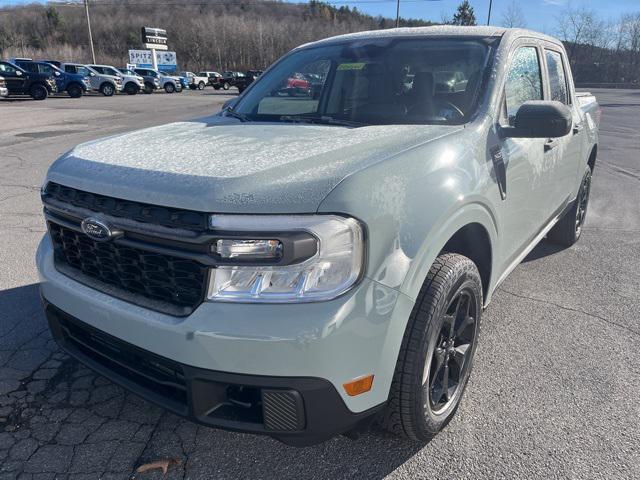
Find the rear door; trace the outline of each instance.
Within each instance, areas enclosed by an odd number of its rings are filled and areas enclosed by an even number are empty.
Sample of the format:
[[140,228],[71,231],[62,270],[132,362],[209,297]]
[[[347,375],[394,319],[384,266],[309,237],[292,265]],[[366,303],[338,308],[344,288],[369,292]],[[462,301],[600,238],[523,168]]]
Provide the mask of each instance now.
[[[496,162],[504,162],[505,174],[502,187],[503,198],[501,204],[500,214],[503,227],[503,250],[504,268],[508,267],[529,244],[540,230],[547,219],[548,213],[548,187],[545,183],[543,157],[545,139],[517,138],[503,138],[498,146],[490,149],[497,177],[498,168]],[[514,125],[515,115],[522,104],[531,100],[540,100],[544,99],[543,72],[540,48],[535,44],[521,42],[512,50],[503,87],[503,97],[498,123],[504,127]]]
[[558,205],[571,201],[570,197],[577,186],[582,172],[578,172],[579,167],[584,164],[586,159],[581,158],[585,136],[582,117],[579,107],[573,100],[573,95],[566,58],[559,48],[555,46],[550,46],[544,48],[544,55],[548,80],[548,98],[563,103],[571,109],[573,123],[571,132],[566,136],[554,139],[553,148],[548,147],[545,153],[555,163],[555,172],[552,179],[554,186],[554,195],[555,201]]

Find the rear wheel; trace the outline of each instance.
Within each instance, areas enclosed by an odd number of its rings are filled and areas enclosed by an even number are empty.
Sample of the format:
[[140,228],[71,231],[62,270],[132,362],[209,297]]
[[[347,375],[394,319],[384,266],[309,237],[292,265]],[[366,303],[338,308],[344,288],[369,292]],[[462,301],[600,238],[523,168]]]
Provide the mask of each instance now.
[[147,94],[152,94],[154,90],[154,88],[153,84],[146,82],[145,81],[144,89],[144,93]]
[[99,91],[105,96],[109,97],[115,94],[115,88],[112,84],[108,83],[103,83],[100,87]]
[[78,98],[82,97],[83,93],[83,90],[81,86],[77,84],[72,84],[68,86],[67,91],[67,92],[71,98]]
[[228,82],[224,82],[222,86],[223,89],[225,90],[229,90],[230,88],[230,84]]
[[175,86],[171,83],[166,83],[164,87],[165,91],[170,94],[175,92],[174,91],[176,90]]
[[548,240],[554,243],[562,246],[569,247],[576,243],[581,235],[586,217],[589,199],[591,183],[591,169],[587,167],[582,179],[581,185],[576,198],[572,206],[550,231],[547,236]]
[[35,100],[45,100],[48,96],[48,91],[46,87],[44,85],[40,84],[36,84],[31,87],[29,92],[31,97]]
[[482,284],[477,267],[470,259],[458,254],[443,254],[436,259],[428,274],[408,322],[398,358],[384,421],[386,428],[395,434],[419,441],[428,441],[447,425],[458,407],[471,372],[479,332],[482,309]]

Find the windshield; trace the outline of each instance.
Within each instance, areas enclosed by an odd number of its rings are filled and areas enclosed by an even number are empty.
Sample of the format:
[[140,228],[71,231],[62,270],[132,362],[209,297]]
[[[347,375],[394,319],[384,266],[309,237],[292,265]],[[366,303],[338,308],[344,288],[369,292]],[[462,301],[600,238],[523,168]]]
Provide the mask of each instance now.
[[473,38],[389,38],[360,40],[347,43],[307,48],[293,53],[279,62],[267,73],[263,74],[232,110],[244,119],[254,121],[298,121],[321,122],[325,120],[369,124],[459,124],[467,122],[475,111],[477,91],[487,65],[493,39]]

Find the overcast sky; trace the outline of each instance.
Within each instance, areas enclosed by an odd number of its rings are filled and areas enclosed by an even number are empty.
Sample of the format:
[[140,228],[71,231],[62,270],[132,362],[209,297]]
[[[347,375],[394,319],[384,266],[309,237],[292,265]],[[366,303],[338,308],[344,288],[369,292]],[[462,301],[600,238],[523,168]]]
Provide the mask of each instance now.
[[[517,0],[525,16],[526,27],[553,34],[556,27],[556,20],[569,1],[575,6],[585,6],[597,12],[600,19],[618,19],[621,13],[632,12],[640,12],[640,0]],[[418,18],[440,22],[443,16],[450,17],[461,0],[401,0],[400,12],[402,17]],[[360,10],[375,15],[380,15],[395,18],[396,8],[396,0],[337,0],[331,3],[337,6],[345,5],[354,6]],[[469,0],[473,7],[479,24],[486,24],[489,0]],[[513,0],[493,0],[491,24],[500,25],[502,18],[502,13]],[[34,3],[33,0],[0,0],[0,6]],[[301,0],[285,0],[299,4]],[[177,0],[169,0],[175,3]]]

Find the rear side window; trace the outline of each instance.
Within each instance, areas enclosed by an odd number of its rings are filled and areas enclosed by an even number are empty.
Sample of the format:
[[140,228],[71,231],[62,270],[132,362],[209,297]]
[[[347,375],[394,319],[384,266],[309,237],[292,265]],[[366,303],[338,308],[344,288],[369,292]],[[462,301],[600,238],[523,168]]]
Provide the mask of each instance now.
[[508,71],[505,88],[506,112],[510,122],[511,122],[520,106],[527,101],[532,100],[539,100],[543,99],[542,81],[540,64],[536,47],[521,47],[515,53]]
[[561,54],[557,52],[549,50],[545,50],[545,57],[547,65],[549,77],[549,81],[550,99],[569,105],[569,96],[567,86],[566,76],[562,60]]

